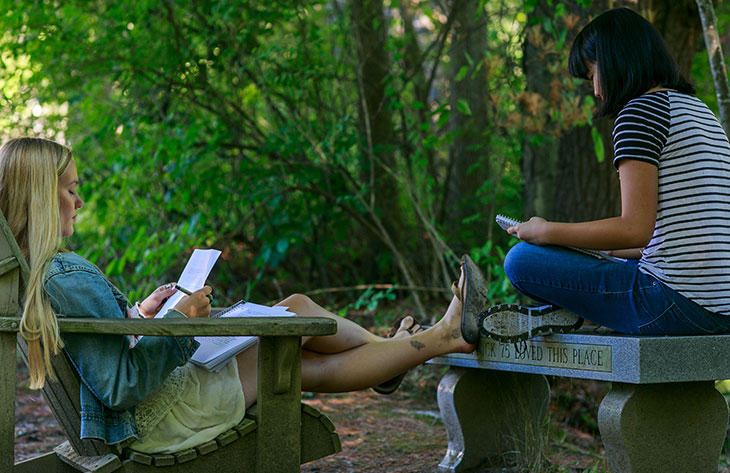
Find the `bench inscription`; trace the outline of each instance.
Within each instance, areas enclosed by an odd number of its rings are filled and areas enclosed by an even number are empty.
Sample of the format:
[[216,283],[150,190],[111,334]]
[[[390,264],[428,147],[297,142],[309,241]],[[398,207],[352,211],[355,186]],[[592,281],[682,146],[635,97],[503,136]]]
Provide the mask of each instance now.
[[529,340],[525,343],[511,344],[498,342],[488,339],[482,339],[477,354],[479,359],[485,361],[560,368],[576,370],[611,372],[612,368],[611,345],[559,343],[541,340]]

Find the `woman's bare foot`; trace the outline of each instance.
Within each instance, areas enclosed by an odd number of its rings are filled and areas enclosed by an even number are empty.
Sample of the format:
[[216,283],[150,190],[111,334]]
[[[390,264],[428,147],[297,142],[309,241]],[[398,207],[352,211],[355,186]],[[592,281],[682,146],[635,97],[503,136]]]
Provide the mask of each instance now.
[[[441,333],[447,349],[444,353],[455,353],[459,352],[466,353],[470,353],[476,349],[476,344],[469,344],[464,340],[461,329],[462,302],[454,295],[442,319],[434,325],[433,329],[437,330]],[[459,281],[457,285],[457,290],[459,294],[463,294],[464,274],[462,269]]]
[[409,315],[402,318],[396,332],[388,338],[400,338],[414,335],[424,330],[421,326],[412,316]]

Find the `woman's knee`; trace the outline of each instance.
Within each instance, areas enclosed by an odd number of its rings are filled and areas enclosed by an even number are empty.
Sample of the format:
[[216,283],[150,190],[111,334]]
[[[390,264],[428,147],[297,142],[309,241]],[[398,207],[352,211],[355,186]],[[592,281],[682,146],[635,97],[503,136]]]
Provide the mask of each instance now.
[[539,247],[522,242],[520,242],[509,250],[505,258],[504,265],[505,273],[510,281],[514,283],[516,281],[521,279],[535,262],[535,251]]
[[288,307],[290,311],[298,314],[303,313],[306,309],[314,304],[312,300],[308,296],[301,294],[296,293],[287,297],[275,305],[285,306]]

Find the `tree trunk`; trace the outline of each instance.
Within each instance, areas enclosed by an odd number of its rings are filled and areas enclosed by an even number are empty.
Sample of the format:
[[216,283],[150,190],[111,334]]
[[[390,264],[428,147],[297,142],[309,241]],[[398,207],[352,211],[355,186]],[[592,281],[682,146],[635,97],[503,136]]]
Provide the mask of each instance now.
[[721,123],[726,133],[730,134],[730,91],[722,47],[716,24],[717,23],[713,6],[711,0],[696,0],[703,29],[705,42],[709,57],[711,70],[717,98]]
[[486,182],[489,176],[488,161],[485,151],[487,116],[487,100],[488,96],[486,70],[481,63],[487,46],[485,15],[479,8],[479,2],[454,0],[452,11],[454,18],[450,51],[450,67],[449,76],[451,89],[449,127],[453,135],[441,217],[448,239],[469,248],[482,239],[483,219],[478,219],[472,224],[463,224],[464,217],[477,214],[486,215],[487,206],[479,198],[479,190]]
[[369,188],[369,202],[378,210],[387,229],[392,232],[399,227],[402,221],[398,204],[398,188],[396,180],[389,171],[395,169],[394,145],[396,141],[390,104],[385,92],[390,70],[391,60],[386,49],[387,32],[382,0],[352,0],[351,10],[358,56],[357,75],[360,104],[360,112],[361,136],[365,137],[361,149],[362,160],[361,175],[362,180]]
[[[591,126],[576,126],[556,136],[549,136],[550,130],[543,130],[543,137],[529,136],[524,148],[523,161],[524,197],[524,217],[541,216],[549,220],[571,222],[598,219],[617,214],[620,209],[618,180],[612,163],[611,124],[602,119],[595,124],[601,135],[605,152],[604,160],[600,163],[595,152]],[[524,67],[527,79],[527,91],[539,94],[551,108],[558,107],[556,89],[560,85],[556,75],[567,75],[566,69],[551,73],[542,45],[527,40],[525,44]],[[607,9],[607,1],[592,2],[591,8],[582,8],[574,2],[566,2],[568,14],[575,15],[579,20],[567,33],[561,54],[568,54],[574,38],[580,30],[594,16]],[[540,0],[530,15],[530,23],[543,24],[543,18],[552,18],[554,9],[547,0]],[[581,102],[592,95],[592,88],[582,85],[578,91]],[[546,38],[552,35],[541,28],[541,32]]]

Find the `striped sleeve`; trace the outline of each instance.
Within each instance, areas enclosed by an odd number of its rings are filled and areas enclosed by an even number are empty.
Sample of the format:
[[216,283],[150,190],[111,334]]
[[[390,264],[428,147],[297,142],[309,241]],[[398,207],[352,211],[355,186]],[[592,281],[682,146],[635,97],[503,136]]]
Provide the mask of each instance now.
[[646,162],[659,166],[659,158],[666,143],[669,131],[670,121],[670,111],[668,97],[664,94],[651,94],[641,96],[632,100],[621,110],[616,119],[613,132],[614,150],[614,164],[618,169],[618,164],[621,159],[632,159]]

